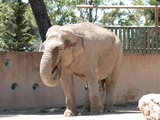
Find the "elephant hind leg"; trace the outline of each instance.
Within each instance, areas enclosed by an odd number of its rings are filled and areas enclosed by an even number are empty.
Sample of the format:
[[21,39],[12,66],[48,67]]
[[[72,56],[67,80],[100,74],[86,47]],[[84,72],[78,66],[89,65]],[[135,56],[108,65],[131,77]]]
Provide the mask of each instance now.
[[105,85],[106,91],[105,105],[103,106],[105,106],[104,109],[105,112],[114,112],[113,104],[114,102],[113,96],[115,87],[115,84],[112,78],[107,78],[106,81]]
[[105,79],[103,79],[98,82],[99,84],[99,90],[100,92],[104,92],[105,90]]
[[90,106],[91,112],[95,113],[99,113],[103,112],[104,107],[101,100],[100,99],[99,92],[98,81],[94,78],[93,78],[88,81],[89,95]]
[[115,88],[118,77],[119,71],[119,70],[116,66],[116,70],[115,68],[109,78],[107,78],[105,83],[106,93],[105,107],[105,111],[108,112],[114,112],[114,106],[113,108],[114,100],[113,96],[114,94]]
[[121,64],[123,53],[122,49],[121,51],[120,49],[119,54],[117,58],[116,63],[112,72],[109,78],[106,79],[105,88],[106,86],[106,94],[105,107],[105,111],[112,112],[114,112],[114,108],[113,107],[114,101],[113,97],[115,89],[116,84],[118,79],[118,76],[120,72],[121,66]]

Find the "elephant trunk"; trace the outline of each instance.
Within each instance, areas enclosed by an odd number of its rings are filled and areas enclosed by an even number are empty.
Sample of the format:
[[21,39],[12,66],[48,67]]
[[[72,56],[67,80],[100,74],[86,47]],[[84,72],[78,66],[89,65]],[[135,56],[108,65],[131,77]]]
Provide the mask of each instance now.
[[60,62],[60,60],[58,60],[58,50],[59,49],[55,48],[51,50],[45,50],[45,51],[42,56],[40,64],[40,76],[45,85],[49,87],[53,87],[57,85],[59,81],[61,73],[60,66],[58,62]]

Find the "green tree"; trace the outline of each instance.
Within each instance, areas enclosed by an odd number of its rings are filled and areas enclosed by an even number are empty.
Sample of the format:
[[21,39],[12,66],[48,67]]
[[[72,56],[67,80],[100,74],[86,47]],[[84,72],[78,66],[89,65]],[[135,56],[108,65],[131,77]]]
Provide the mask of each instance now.
[[73,0],[74,1],[66,0],[51,0],[49,1],[45,1],[47,8],[48,13],[50,17],[51,22],[54,26],[55,24],[62,25],[71,23],[75,23],[77,22],[75,12],[74,14],[75,1]]
[[[140,19],[141,19],[142,14],[142,10],[136,10],[138,9],[133,10],[127,9],[120,9],[116,8],[118,9],[108,10],[106,9],[104,12],[104,13],[101,20],[100,21],[102,24],[107,25],[111,25],[126,26],[139,26],[141,23]],[[130,3],[131,1],[133,5],[144,5],[142,1],[143,0],[138,0],[135,2],[134,2],[135,0],[130,0]],[[125,2],[123,0],[121,1],[112,3],[112,5],[125,5]],[[135,3],[137,4],[134,4]]]
[[[57,25],[71,24],[80,22],[84,22],[89,20],[89,10],[87,9],[76,9],[76,5],[80,5],[80,4],[82,5],[89,4],[89,1],[87,0],[53,0],[55,1],[51,0],[44,0],[52,25],[59,24]],[[98,16],[97,15],[97,11],[95,8],[93,11],[92,9],[93,16],[92,14],[92,18],[91,18],[93,22],[97,20]],[[95,5],[102,4],[102,1],[100,0],[96,0],[91,3]]]
[[[105,25],[111,25],[128,26],[138,26],[142,25],[149,26],[153,26],[155,22],[154,15],[154,10],[152,9],[121,9],[116,9],[112,10],[105,10],[102,18],[99,22]],[[127,0],[133,5],[159,5],[160,3],[160,1],[158,0]],[[125,5],[125,1],[123,0],[119,1],[121,2],[112,3],[112,5]],[[160,19],[159,20],[160,22]]]
[[[146,26],[150,25],[154,25],[155,23],[155,11],[153,10],[145,10],[145,17],[146,21],[145,24]],[[149,0],[148,4],[153,5],[160,5],[160,0]],[[160,11],[159,13],[159,23],[160,21]]]
[[[33,51],[34,49],[33,45],[37,39],[35,28],[32,24],[29,19],[25,19],[28,18],[24,15],[27,15],[26,10],[30,9],[29,8],[28,4],[24,3],[20,0],[16,0],[18,1],[6,2],[2,5],[3,7],[0,14],[2,19],[0,21],[2,21],[2,24],[0,24],[2,27],[0,37],[1,38],[0,42],[2,43],[0,46],[1,50],[10,51]],[[29,14],[28,17],[29,18],[30,18]],[[5,9],[6,8],[8,9]],[[4,13],[6,14],[3,14]]]

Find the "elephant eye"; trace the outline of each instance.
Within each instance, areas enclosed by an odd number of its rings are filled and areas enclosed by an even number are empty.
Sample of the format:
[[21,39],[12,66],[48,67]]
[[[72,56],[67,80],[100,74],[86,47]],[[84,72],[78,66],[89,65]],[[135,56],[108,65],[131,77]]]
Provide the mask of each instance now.
[[62,45],[57,48],[59,48],[59,52],[60,51],[64,50],[64,45]]

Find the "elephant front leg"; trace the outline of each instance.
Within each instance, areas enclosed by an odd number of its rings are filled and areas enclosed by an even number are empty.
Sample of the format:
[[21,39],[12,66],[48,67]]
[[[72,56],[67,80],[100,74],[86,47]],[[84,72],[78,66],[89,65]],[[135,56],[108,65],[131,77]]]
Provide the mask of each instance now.
[[73,75],[67,75],[63,74],[61,80],[62,86],[64,91],[66,102],[66,109],[64,113],[65,116],[74,116],[78,114],[76,106],[76,101],[75,97],[74,84]]
[[90,106],[91,112],[95,113],[99,113],[103,112],[104,107],[101,100],[100,101],[99,90],[98,81],[96,80],[92,80],[94,79],[88,81],[89,94]]

